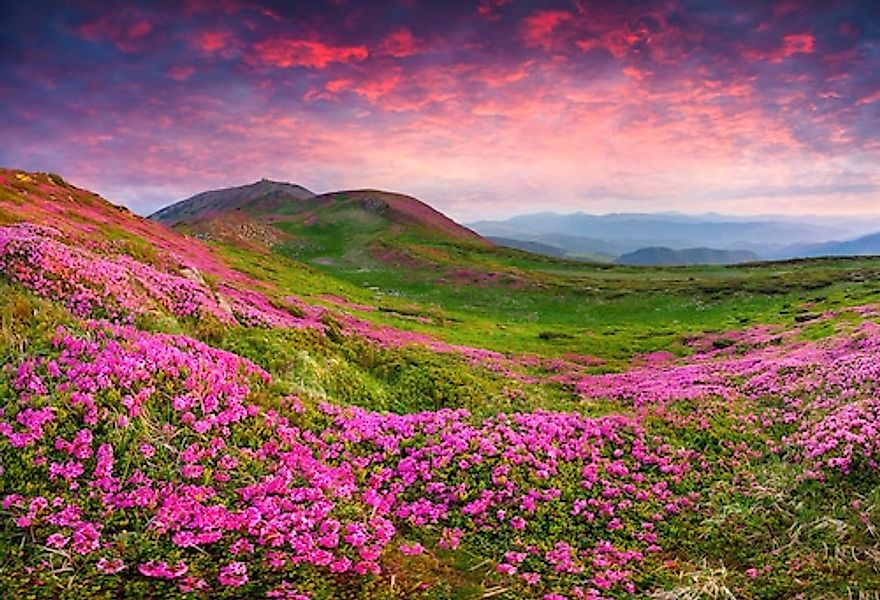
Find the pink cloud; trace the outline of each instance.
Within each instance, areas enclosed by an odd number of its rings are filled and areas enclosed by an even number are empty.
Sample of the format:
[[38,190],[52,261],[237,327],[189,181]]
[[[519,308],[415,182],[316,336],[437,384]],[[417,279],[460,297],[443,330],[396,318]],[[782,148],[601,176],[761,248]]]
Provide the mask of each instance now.
[[488,20],[497,20],[501,18],[500,9],[510,3],[510,0],[481,0],[478,6],[478,14],[479,16]]
[[542,10],[534,13],[523,20],[522,31],[524,40],[527,45],[540,47],[548,50],[553,48],[558,45],[557,38],[553,37],[554,32],[559,25],[572,19],[573,15],[569,12],[560,10]]
[[80,37],[90,41],[110,41],[121,51],[131,53],[142,51],[148,47],[148,36],[154,31],[154,24],[136,9],[126,8],[107,13],[97,19],[84,23],[75,30]]
[[167,72],[169,77],[178,81],[185,81],[195,74],[196,70],[193,66],[173,66]]
[[349,78],[338,78],[327,81],[322,88],[313,88],[306,92],[304,99],[308,101],[323,100],[337,100],[341,94],[348,92],[359,95],[372,103],[376,103],[382,98],[392,92],[402,80],[398,70],[385,73],[363,78],[359,81]]
[[231,31],[219,30],[200,31],[195,35],[191,41],[192,46],[204,53],[209,54],[224,50],[234,42],[234,36]]
[[754,61],[765,61],[777,64],[797,54],[812,54],[815,50],[815,39],[813,35],[808,33],[798,34],[785,35],[782,40],[782,45],[775,49],[768,51],[763,51],[755,49],[749,49],[745,51],[743,55],[746,59]]
[[291,38],[275,38],[258,42],[253,45],[250,60],[261,65],[281,68],[304,67],[319,69],[325,68],[332,63],[344,63],[364,60],[368,57],[369,53],[366,47],[361,45],[353,46],[332,46],[319,41]]
[[391,56],[397,58],[401,58],[413,55],[417,53],[419,48],[419,44],[411,31],[406,28],[401,28],[393,32],[380,43],[377,48],[377,54]]
[[856,102],[856,106],[861,106],[877,102],[880,102],[880,89],[866,95],[860,98]]

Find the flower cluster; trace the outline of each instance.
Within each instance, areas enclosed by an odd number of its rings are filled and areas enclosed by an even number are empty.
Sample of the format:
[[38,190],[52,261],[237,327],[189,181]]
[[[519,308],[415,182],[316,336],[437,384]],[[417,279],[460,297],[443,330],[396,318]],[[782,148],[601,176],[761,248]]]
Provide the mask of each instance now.
[[212,316],[224,322],[231,322],[231,316],[220,305],[210,290],[203,285],[185,277],[161,271],[123,255],[106,258],[80,247],[68,245],[62,241],[60,232],[51,228],[28,224],[0,227],[0,270],[9,278],[43,297],[59,300],[76,316],[85,317],[100,315],[123,321],[152,307],[161,308],[180,316]]
[[[467,542],[467,532],[497,531],[497,573],[528,589],[572,590],[585,580],[592,595],[611,589],[632,590],[631,567],[659,548],[655,529],[672,516],[695,507],[696,497],[675,492],[698,455],[648,435],[636,419],[619,416],[591,418],[574,413],[540,412],[497,416],[480,422],[464,410],[392,415],[326,404],[316,414],[285,416],[249,401],[255,387],[264,387],[269,375],[248,361],[182,336],[143,333],[129,326],[89,321],[81,333],[58,329],[52,355],[20,361],[11,380],[20,400],[0,420],[0,444],[29,450],[19,456],[33,473],[44,473],[43,492],[28,496],[9,494],[3,501],[18,527],[31,528],[48,546],[78,556],[106,576],[133,571],[143,577],[176,582],[181,588],[244,587],[267,566],[280,577],[301,566],[361,576],[382,573],[384,557],[396,550],[414,558],[434,547],[452,550]],[[162,542],[148,554],[119,550],[133,523],[145,534]],[[564,515],[567,526],[549,549],[544,546],[546,525]],[[235,557],[232,562],[217,561],[212,573],[197,559],[206,552]],[[291,421],[296,416],[308,417],[311,428]]]

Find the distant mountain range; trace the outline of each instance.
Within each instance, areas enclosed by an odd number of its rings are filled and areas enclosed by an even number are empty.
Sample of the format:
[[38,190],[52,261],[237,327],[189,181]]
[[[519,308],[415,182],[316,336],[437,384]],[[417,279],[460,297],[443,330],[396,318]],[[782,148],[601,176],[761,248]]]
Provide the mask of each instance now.
[[316,194],[299,185],[263,179],[252,184],[204,192],[166,207],[152,214],[149,218],[167,225],[208,226],[229,219],[244,219],[265,223],[289,222],[318,227],[345,222],[356,222],[368,227],[414,227],[452,238],[481,242],[480,236],[417,199],[406,195],[378,190],[349,190]]
[[365,251],[374,256],[398,255],[400,235],[409,232],[414,241],[419,236],[509,247],[544,255],[579,260],[636,265],[734,264],[744,262],[821,256],[880,254],[880,232],[863,235],[866,228],[880,228],[880,221],[839,218],[824,219],[800,217],[727,217],[715,214],[694,216],[671,213],[590,215],[585,213],[563,214],[547,212],[518,216],[502,221],[480,221],[464,227],[414,197],[376,190],[354,190],[317,194],[299,185],[263,179],[248,185],[204,192],[155,212],[150,218],[167,225],[185,227],[198,236],[241,244],[280,248],[296,257],[318,263],[365,265]]
[[880,255],[880,233],[875,233],[844,241],[835,241],[823,243],[791,246],[782,252],[769,254],[766,258],[775,259],[826,256],[871,255]]
[[509,238],[486,236],[485,239],[496,245],[517,249],[536,254],[559,257],[565,256],[566,251],[560,248],[534,241],[520,240]]
[[741,250],[719,250],[707,248],[695,248],[676,250],[664,247],[649,247],[625,254],[617,258],[616,262],[619,264],[639,266],[653,266],[657,265],[674,266],[709,264],[735,264],[760,260],[759,256],[753,252]]
[[536,244],[531,251],[568,258],[651,265],[702,264],[727,264],[757,260],[855,254],[880,254],[880,234],[872,233],[880,229],[880,219],[856,219],[844,217],[728,217],[716,214],[694,216],[671,213],[591,215],[586,213],[564,214],[545,212],[518,216],[502,221],[481,221],[469,224],[470,228],[500,244],[523,248],[524,243]]

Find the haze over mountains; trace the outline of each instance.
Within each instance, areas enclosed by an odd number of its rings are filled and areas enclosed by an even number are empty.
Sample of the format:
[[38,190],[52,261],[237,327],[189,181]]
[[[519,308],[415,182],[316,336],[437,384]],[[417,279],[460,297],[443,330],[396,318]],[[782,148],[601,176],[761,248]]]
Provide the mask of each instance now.
[[565,214],[546,212],[516,216],[502,221],[480,221],[464,227],[418,199],[403,194],[374,190],[351,190],[318,194],[295,184],[264,179],[251,184],[204,192],[156,211],[151,218],[169,226],[182,226],[202,237],[266,246],[286,246],[292,255],[314,261],[364,266],[365,256],[389,251],[389,241],[407,233],[479,244],[489,243],[558,258],[637,265],[732,264],[803,257],[880,254],[880,219],[870,219],[775,216],[736,217],[716,214],[686,215],[677,213]]
[[443,245],[474,248],[488,248],[492,245],[472,231],[460,225],[416,198],[401,194],[377,190],[348,190],[317,194],[301,186],[264,179],[247,185],[204,192],[157,211],[150,218],[161,223],[182,229],[198,237],[222,242],[243,249],[275,252],[300,261],[327,267],[368,271],[372,269],[392,266],[416,269],[442,277],[447,268],[438,264],[456,261],[430,245]]
[[481,221],[469,224],[472,229],[500,244],[523,248],[523,244],[533,244],[534,251],[550,255],[578,259],[617,261],[626,264],[663,265],[682,264],[728,264],[763,259],[783,259],[812,256],[880,253],[880,235],[873,235],[880,227],[880,219],[857,219],[846,217],[815,217],[767,216],[741,217],[710,214],[693,216],[674,213],[592,215],[583,213],[565,214],[544,212],[517,216],[503,221]]

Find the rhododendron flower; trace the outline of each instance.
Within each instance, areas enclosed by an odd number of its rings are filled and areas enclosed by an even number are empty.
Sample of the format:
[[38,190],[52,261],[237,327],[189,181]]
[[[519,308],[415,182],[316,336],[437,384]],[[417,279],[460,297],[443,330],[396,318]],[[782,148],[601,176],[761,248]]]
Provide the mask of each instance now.
[[121,559],[115,558],[110,559],[106,558],[102,558],[97,561],[96,568],[100,573],[107,574],[113,574],[125,569],[125,564]]
[[149,561],[151,562],[140,564],[138,567],[139,572],[144,576],[164,579],[173,579],[184,575],[188,570],[188,566],[182,561],[171,566],[163,561]]
[[419,542],[409,543],[410,544],[405,543],[400,545],[399,548],[402,554],[407,555],[419,555],[424,552],[424,548]]
[[46,541],[46,545],[53,548],[62,548],[69,542],[70,538],[66,536],[59,533],[54,533],[49,535]]
[[248,573],[247,564],[240,562],[232,562],[221,568],[218,577],[218,582],[222,585],[237,587],[244,585],[248,580]]

